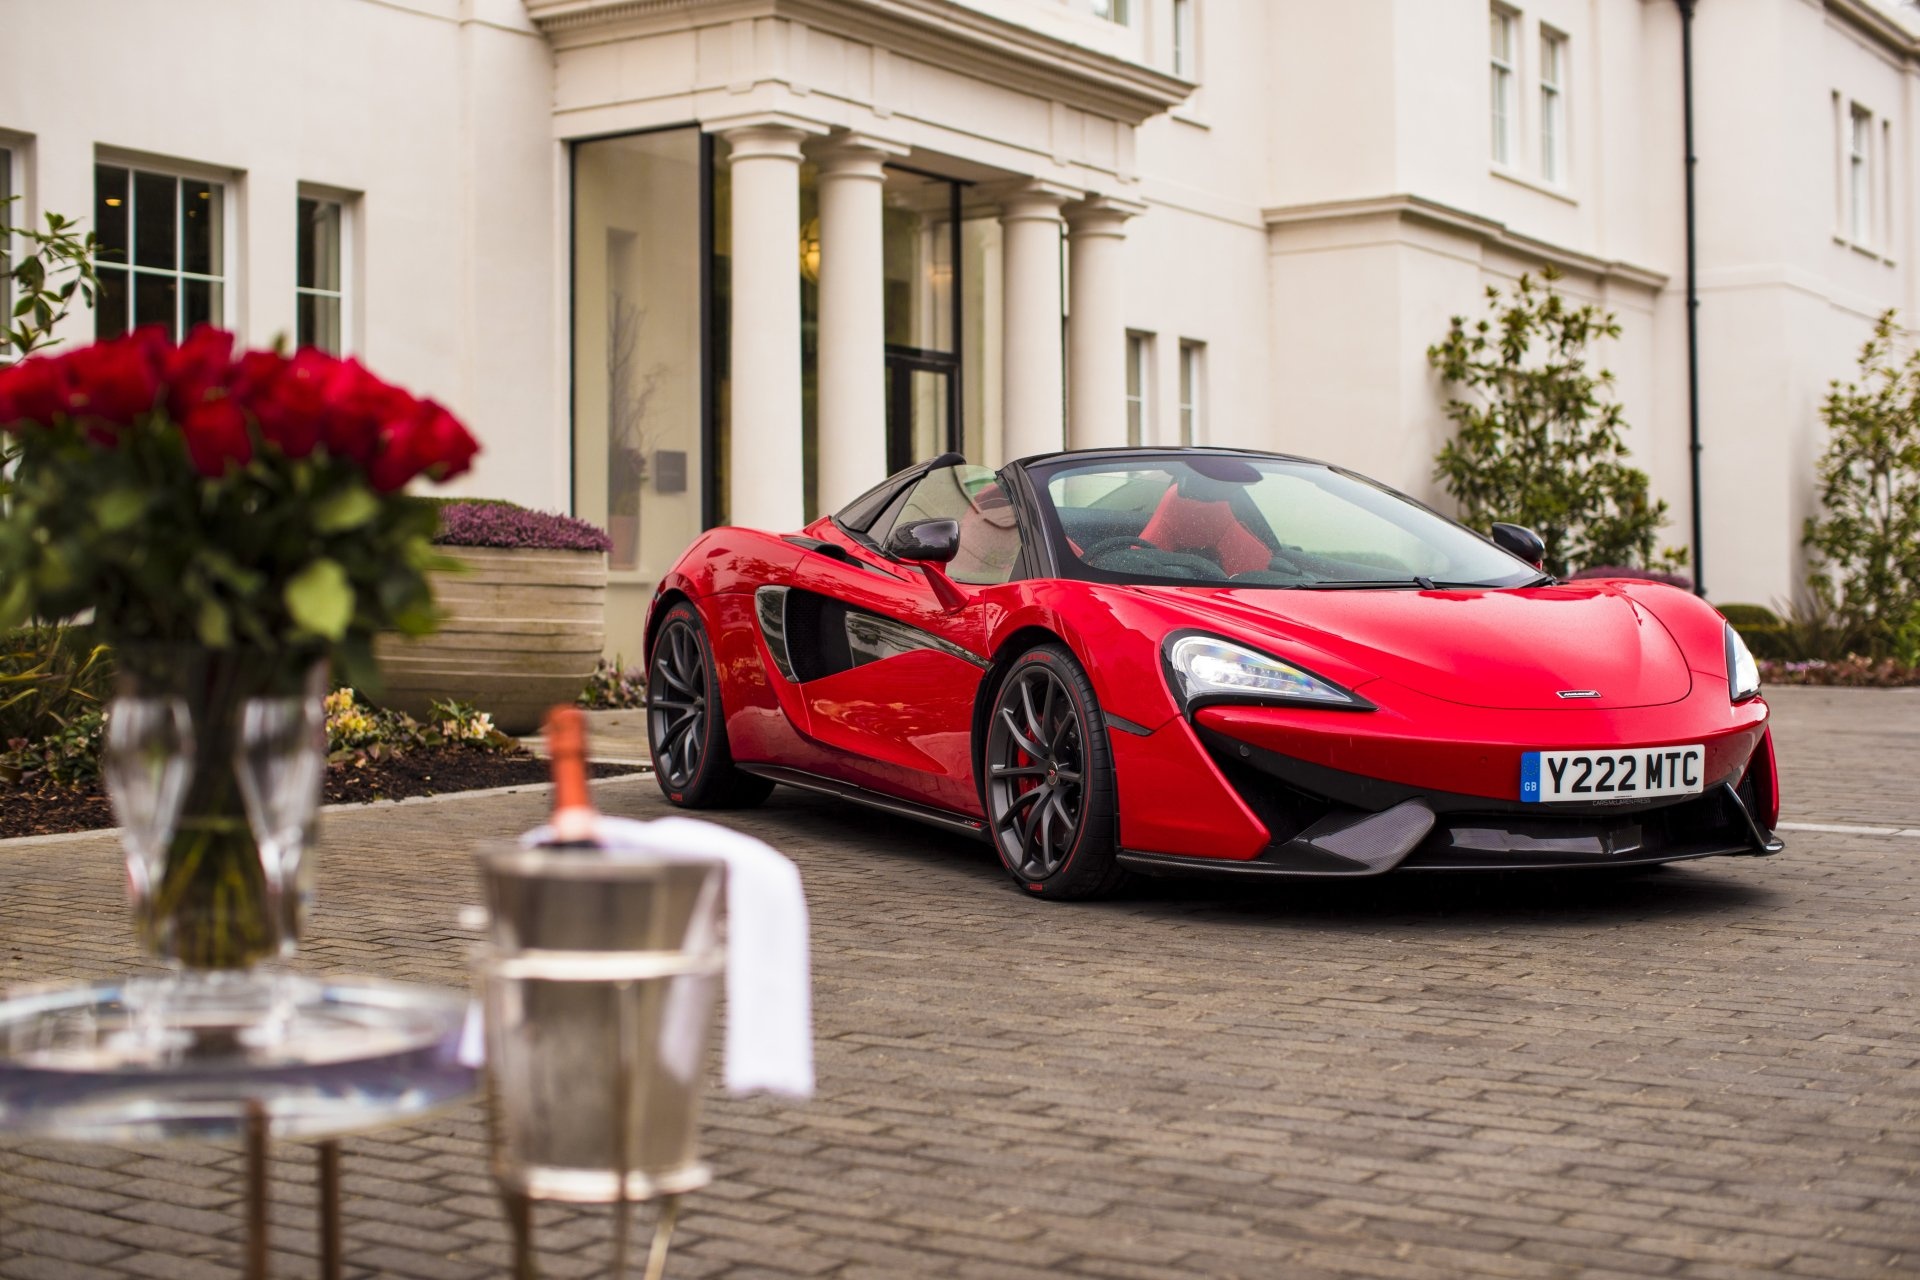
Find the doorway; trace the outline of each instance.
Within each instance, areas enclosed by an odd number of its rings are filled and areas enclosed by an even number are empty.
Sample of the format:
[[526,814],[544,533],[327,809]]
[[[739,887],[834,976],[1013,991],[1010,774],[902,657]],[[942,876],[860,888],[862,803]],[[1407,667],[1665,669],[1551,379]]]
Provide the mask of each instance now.
[[885,350],[887,469],[890,473],[960,447],[962,412],[961,292],[956,286],[961,249],[961,182],[894,166],[887,167],[883,215],[886,346]]
[[959,362],[956,356],[888,346],[885,359],[886,374],[887,466],[889,474],[959,447],[955,425],[959,420]]

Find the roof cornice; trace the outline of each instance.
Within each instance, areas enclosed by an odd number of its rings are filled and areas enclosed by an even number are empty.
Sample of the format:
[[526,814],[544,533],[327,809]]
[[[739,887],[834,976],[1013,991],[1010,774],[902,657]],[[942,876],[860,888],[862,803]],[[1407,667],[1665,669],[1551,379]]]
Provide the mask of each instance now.
[[1863,0],[1823,0],[1826,11],[1836,16],[1885,47],[1891,52],[1909,61],[1920,62],[1920,37],[1885,11]]
[[1623,261],[1599,257],[1516,232],[1505,223],[1413,194],[1402,193],[1366,198],[1263,209],[1263,219],[1268,228],[1342,222],[1378,217],[1406,219],[1467,236],[1487,244],[1597,278],[1619,280],[1657,291],[1669,283],[1667,274]]
[[784,19],[1002,85],[1041,95],[1134,125],[1185,101],[1195,86],[1173,75],[1039,32],[951,0],[523,0],[531,18],[543,33],[571,44],[587,42],[602,31],[609,39],[757,18]]

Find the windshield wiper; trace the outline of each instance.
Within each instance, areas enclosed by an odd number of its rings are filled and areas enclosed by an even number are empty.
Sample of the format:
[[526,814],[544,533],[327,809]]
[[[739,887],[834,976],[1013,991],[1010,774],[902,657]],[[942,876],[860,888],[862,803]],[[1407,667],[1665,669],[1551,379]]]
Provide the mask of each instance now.
[[[1330,580],[1302,584],[1296,589],[1317,590],[1398,589],[1499,589],[1501,584],[1439,580],[1420,575],[1408,578],[1390,579]],[[1554,581],[1550,577],[1538,581],[1511,585],[1522,586],[1547,585]]]

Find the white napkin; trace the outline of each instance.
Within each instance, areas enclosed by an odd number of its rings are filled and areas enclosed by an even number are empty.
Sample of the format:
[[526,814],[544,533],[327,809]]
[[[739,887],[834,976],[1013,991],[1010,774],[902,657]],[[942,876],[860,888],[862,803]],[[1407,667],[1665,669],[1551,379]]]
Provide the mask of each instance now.
[[[628,853],[715,858],[727,864],[727,1020],[723,1073],[727,1088],[736,1095],[760,1090],[804,1099],[814,1091],[808,913],[798,870],[791,861],[757,839],[710,822],[677,816],[644,822],[600,816],[597,833],[607,855]],[[681,1016],[705,1017],[705,1010],[687,1010],[679,1017],[670,1006],[664,1035],[677,1043],[696,1044],[699,1037],[675,1034]],[[673,1063],[678,1054],[672,1044],[662,1046],[668,1061],[689,1077],[698,1063]],[[541,827],[522,836],[522,844],[539,844],[551,839],[551,828]]]

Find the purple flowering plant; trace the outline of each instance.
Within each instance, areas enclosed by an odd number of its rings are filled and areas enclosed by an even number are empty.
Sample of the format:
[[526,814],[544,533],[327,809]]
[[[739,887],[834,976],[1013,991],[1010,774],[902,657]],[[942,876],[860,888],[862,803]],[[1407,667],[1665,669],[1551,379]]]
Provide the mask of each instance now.
[[433,543],[441,546],[603,552],[611,550],[611,542],[606,532],[592,523],[561,514],[536,511],[498,500],[452,500],[441,503],[441,525]]

